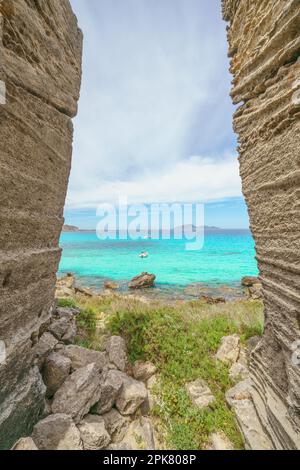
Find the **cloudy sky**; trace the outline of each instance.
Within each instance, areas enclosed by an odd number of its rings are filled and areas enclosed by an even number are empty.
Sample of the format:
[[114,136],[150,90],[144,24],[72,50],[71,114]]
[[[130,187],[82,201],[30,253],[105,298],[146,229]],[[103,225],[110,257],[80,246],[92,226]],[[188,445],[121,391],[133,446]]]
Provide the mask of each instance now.
[[66,206],[66,221],[87,228],[94,223],[93,215],[99,203],[114,201],[120,196],[127,196],[132,203],[170,202],[206,202],[207,224],[228,227],[248,227],[247,213],[241,194],[241,186],[235,149],[236,140],[232,130],[232,117],[233,109],[229,96],[231,78],[228,72],[226,26],[221,17],[219,0],[70,0],[84,34],[83,82],[78,116],[75,120],[75,130],[73,164]]

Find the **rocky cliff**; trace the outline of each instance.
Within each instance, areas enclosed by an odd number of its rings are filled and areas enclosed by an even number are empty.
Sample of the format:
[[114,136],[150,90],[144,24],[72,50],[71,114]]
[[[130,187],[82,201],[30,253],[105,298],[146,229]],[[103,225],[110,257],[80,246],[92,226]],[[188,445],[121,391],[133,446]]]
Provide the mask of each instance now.
[[0,370],[0,448],[8,448],[20,435],[27,435],[43,411],[44,401],[44,386],[37,368],[33,364],[35,346],[49,317],[54,296],[55,277],[60,257],[58,242],[63,222],[63,211],[71,162],[72,142],[72,118],[76,113],[80,86],[82,37],[68,0],[1,0],[0,5],[0,172],[1,202],[0,215],[0,326],[1,357]]
[[300,21],[300,0],[223,0],[223,12],[225,20],[229,22],[228,33],[233,81],[232,97],[235,104],[240,104],[234,116],[234,126],[239,138],[240,167],[244,193],[249,208],[252,230],[256,243],[257,254],[264,294],[266,323],[263,339],[253,354],[252,365],[252,376],[254,384],[254,401],[259,416],[276,449],[300,449],[300,366],[295,353],[300,337],[300,267],[299,263],[300,245],[299,229],[300,215]]

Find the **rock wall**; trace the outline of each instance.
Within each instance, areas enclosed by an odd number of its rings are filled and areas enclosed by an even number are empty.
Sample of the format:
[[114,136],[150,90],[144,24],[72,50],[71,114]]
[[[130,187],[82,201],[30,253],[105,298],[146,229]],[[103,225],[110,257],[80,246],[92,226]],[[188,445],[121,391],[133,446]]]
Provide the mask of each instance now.
[[[72,118],[76,113],[80,86],[82,37],[68,0],[0,0],[0,117],[0,181],[1,195],[0,218],[0,335],[2,359],[0,366],[0,448],[8,448],[22,435],[28,435],[39,417],[43,412],[45,390],[38,371],[33,362],[35,346],[49,317],[54,296],[55,277],[61,253],[58,244],[63,221],[63,211],[71,162],[72,144]],[[6,89],[6,103],[4,103],[4,85]],[[5,344],[6,360],[2,358]]]
[[233,81],[232,97],[234,103],[240,105],[234,115],[234,127],[239,137],[240,168],[244,192],[249,208],[252,231],[256,242],[257,256],[264,293],[266,322],[263,339],[253,354],[251,371],[254,384],[254,401],[261,421],[277,449],[300,449],[300,369],[295,352],[300,336],[300,232],[300,28],[300,0],[223,0],[223,12],[225,20],[229,22],[228,33]]

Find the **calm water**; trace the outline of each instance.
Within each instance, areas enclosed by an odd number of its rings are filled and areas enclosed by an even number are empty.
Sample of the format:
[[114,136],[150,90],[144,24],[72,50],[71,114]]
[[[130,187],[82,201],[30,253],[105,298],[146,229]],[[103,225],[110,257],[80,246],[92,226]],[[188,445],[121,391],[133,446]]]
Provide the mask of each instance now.
[[[95,233],[63,233],[61,237],[61,245],[63,252],[59,274],[70,272],[74,273],[79,282],[86,286],[102,289],[104,280],[111,279],[125,284],[128,280],[144,271],[156,274],[158,288],[183,289],[188,285],[201,283],[208,286],[215,287],[227,285],[231,287],[239,285],[242,277],[250,275],[256,276],[258,274],[255,256],[254,242],[249,232],[234,231],[206,234],[204,248],[200,251],[185,251],[185,240],[179,240],[102,241],[98,239]],[[149,258],[141,259],[138,255],[143,251],[149,252]]]

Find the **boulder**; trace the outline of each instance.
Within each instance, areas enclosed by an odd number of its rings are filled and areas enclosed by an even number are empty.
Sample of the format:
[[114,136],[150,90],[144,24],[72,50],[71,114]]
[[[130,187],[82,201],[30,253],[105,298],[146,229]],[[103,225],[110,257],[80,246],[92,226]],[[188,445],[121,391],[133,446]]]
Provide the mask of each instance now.
[[243,277],[241,281],[241,285],[248,288],[251,287],[256,284],[260,284],[260,282],[258,278],[257,277],[247,276],[245,277]]
[[120,414],[116,409],[112,409],[111,411],[107,413],[102,416],[105,423],[105,427],[111,437],[113,442],[116,443],[121,442],[127,432],[128,428],[130,424],[130,418],[125,417]]
[[46,360],[42,370],[42,374],[43,380],[47,388],[46,394],[48,398],[52,397],[62,385],[66,379],[69,375],[71,370],[71,362],[68,358],[61,355],[57,353],[51,353]]
[[234,450],[234,446],[233,445],[227,437],[222,433],[213,433],[210,437],[211,446],[211,450],[220,451],[230,451]]
[[58,278],[56,284],[57,288],[64,287],[71,289],[74,288],[75,284],[75,278],[73,274],[71,273],[66,273],[68,274],[60,278]]
[[147,390],[144,384],[128,376],[124,376],[123,385],[121,389],[116,402],[116,406],[122,415],[128,416],[129,415],[133,415],[142,404],[144,403],[148,396]]
[[67,334],[70,324],[70,323],[67,319],[63,318],[60,319],[55,321],[52,321],[51,325],[49,327],[49,332],[59,341],[61,341],[65,334]]
[[32,435],[32,437],[39,450],[83,450],[83,446],[81,440],[79,431],[72,420],[71,417],[63,414],[53,414],[38,423],[34,428]]
[[97,450],[101,450],[107,447],[111,441],[110,435],[108,433],[105,427],[105,422],[103,418],[99,416],[93,415],[88,415],[79,423],[78,427],[83,444],[85,450],[91,450],[95,451]]
[[104,288],[110,290],[118,290],[120,286],[116,283],[112,281],[106,281],[104,284]]
[[154,432],[152,424],[149,418],[141,418],[136,420],[131,423],[126,433],[126,436],[116,449],[126,448],[134,450],[155,450],[155,443]]
[[108,363],[108,359],[106,354],[102,352],[91,350],[77,346],[73,345],[69,345],[64,349],[63,353],[71,362],[71,366],[73,371],[81,368],[93,363],[97,366],[98,370],[101,372]]
[[240,339],[238,335],[233,335],[231,336],[227,336],[222,338],[221,343],[221,345],[216,355],[216,358],[220,361],[227,364],[232,364],[236,362],[238,360],[240,352]]
[[127,350],[125,341],[121,337],[117,336],[113,336],[108,339],[106,346],[106,350],[109,357],[109,361],[117,366],[120,371],[124,372],[126,368],[128,363],[127,354]]
[[152,274],[146,273],[148,272],[143,272],[143,273],[133,278],[129,284],[129,288],[132,289],[139,289],[150,288],[154,287],[156,276]]
[[212,393],[206,382],[201,379],[196,380],[196,381],[186,384],[186,390],[192,402],[197,408],[202,409],[209,407],[215,402],[215,398]]
[[244,381],[239,383],[234,387],[227,391],[225,396],[227,402],[230,407],[232,407],[235,401],[248,400],[252,399],[251,398],[251,383],[249,379],[244,380]]
[[229,372],[230,379],[234,382],[236,382],[244,380],[248,378],[249,376],[249,369],[243,364],[239,362],[233,364]]
[[90,298],[94,297],[95,294],[94,293],[91,289],[83,287],[77,286],[75,288],[75,294]]
[[78,308],[68,307],[57,307],[55,312],[53,315],[54,318],[58,319],[62,319],[62,318],[66,319],[70,321],[80,313],[82,311]]
[[93,411],[97,414],[101,415],[106,413],[110,411],[116,402],[118,396],[123,385],[123,383],[127,376],[123,373],[119,371],[115,370],[111,370],[102,374],[100,381],[100,399]]
[[157,370],[155,366],[155,365],[150,362],[136,361],[133,367],[133,375],[136,380],[139,380],[145,382],[149,380],[156,372]]
[[99,400],[101,391],[100,388],[100,377],[98,368],[94,363],[79,369],[68,377],[60,389],[56,393],[52,405],[52,412],[65,414],[72,417],[76,423],[80,422],[82,419]]
[[28,438],[22,438],[15,444],[11,450],[20,451],[31,451],[38,450],[38,448],[35,443],[31,437],[26,437]]
[[46,358],[54,349],[58,343],[58,340],[51,334],[47,332],[42,335],[37,344],[35,347],[35,353],[37,365],[41,368]]

